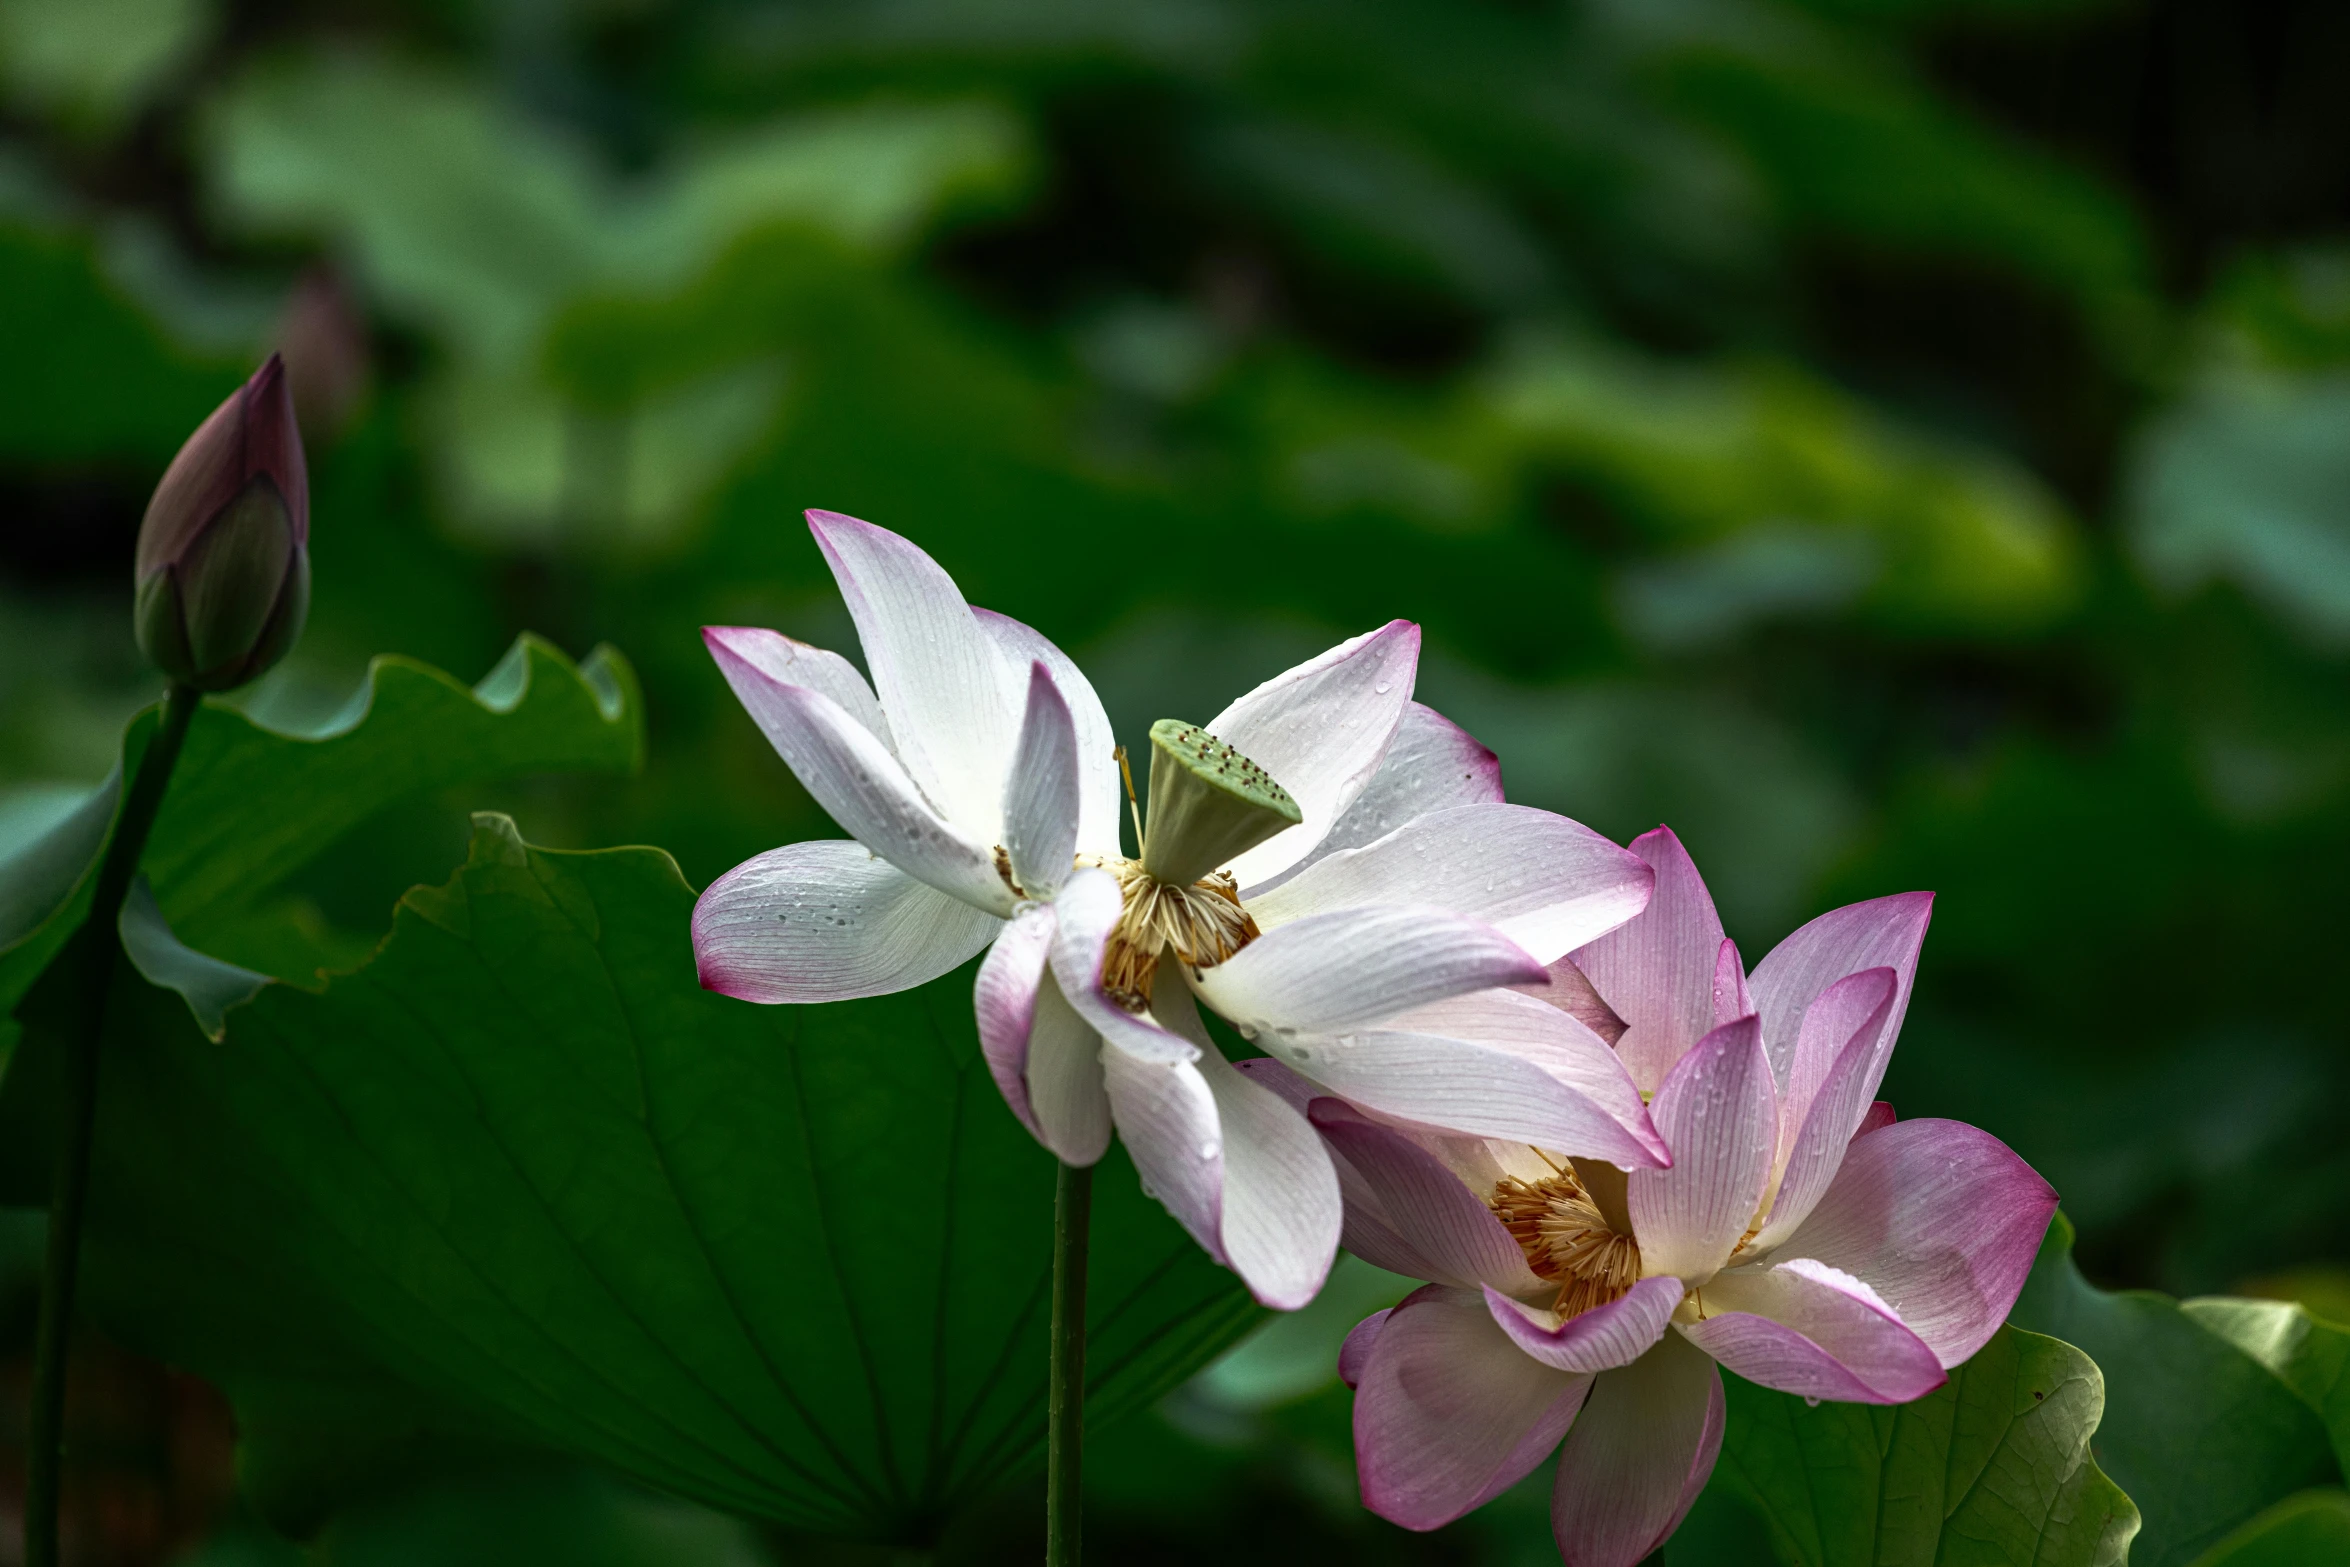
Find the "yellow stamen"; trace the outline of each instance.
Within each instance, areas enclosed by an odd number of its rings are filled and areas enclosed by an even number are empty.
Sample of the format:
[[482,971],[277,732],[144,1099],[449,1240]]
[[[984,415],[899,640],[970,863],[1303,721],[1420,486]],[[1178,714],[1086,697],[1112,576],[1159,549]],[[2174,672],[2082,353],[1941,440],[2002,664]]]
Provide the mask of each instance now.
[[1226,960],[1260,933],[1257,926],[1238,899],[1236,886],[1229,874],[1218,872],[1188,886],[1163,883],[1150,876],[1137,861],[1119,860],[1105,864],[1118,881],[1125,901],[1105,951],[1102,977],[1105,990],[1132,1009],[1147,1008],[1160,955],[1167,951],[1195,972]]
[[1521,1247],[1534,1274],[1560,1286],[1553,1308],[1563,1317],[1572,1317],[1623,1296],[1643,1276],[1637,1239],[1614,1229],[1570,1168],[1529,1183],[1510,1176],[1501,1180],[1488,1204]]

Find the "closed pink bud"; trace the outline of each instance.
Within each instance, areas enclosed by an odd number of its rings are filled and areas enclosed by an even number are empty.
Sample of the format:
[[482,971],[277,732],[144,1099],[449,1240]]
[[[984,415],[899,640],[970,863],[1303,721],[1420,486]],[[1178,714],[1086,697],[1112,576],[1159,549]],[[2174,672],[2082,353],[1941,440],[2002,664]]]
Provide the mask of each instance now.
[[282,361],[274,355],[186,441],[161,480],[145,514],[137,545],[135,630],[142,650],[171,680],[209,692],[242,686],[274,665],[300,636],[309,593],[307,475],[300,435]]

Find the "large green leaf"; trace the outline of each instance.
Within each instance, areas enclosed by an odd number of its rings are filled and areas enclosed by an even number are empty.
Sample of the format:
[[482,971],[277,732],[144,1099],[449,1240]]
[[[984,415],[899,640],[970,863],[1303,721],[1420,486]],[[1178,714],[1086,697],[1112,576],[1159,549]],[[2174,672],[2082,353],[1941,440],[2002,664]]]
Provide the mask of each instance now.
[[2096,1459],[2144,1510],[2145,1528],[2132,1554],[2133,1567],[2166,1567],[2191,1561],[2262,1509],[2308,1487],[2335,1483],[2339,1472],[2319,1416],[2278,1377],[2167,1296],[2141,1291],[2110,1293],[2089,1286],[2071,1261],[2071,1224],[2059,1215],[2011,1320],[2076,1345],[2093,1357],[2105,1376],[2108,1412],[2096,1440]]
[[2184,1302],[2180,1309],[2189,1318],[2238,1347],[2270,1371],[2323,1422],[2339,1466],[2350,1473],[2350,1330],[2315,1316],[2297,1302],[2209,1296]]
[[2339,1489],[2329,1488],[2300,1493],[2268,1509],[2197,1559],[2194,1567],[2310,1567],[2350,1561],[2350,1496]]
[[[536,637],[524,636],[490,674],[470,689],[430,666],[396,656],[375,658],[361,687],[334,718],[306,730],[271,727],[225,705],[207,702],[197,713],[142,862],[159,908],[179,936],[198,948],[336,839],[390,804],[433,789],[507,776],[573,770],[623,771],[635,766],[642,753],[642,714],[628,665],[606,648],[578,666]],[[111,832],[122,775],[135,768],[155,729],[152,709],[131,723],[118,771],[40,836],[0,851],[0,1018],[12,1011],[88,914],[97,858]]]
[[[374,959],[316,991],[274,985],[228,1013],[225,1044],[206,1043],[177,997],[123,976],[110,1037],[86,1266],[91,1308],[129,1341],[216,1378],[240,1404],[262,1500],[281,1517],[305,1522],[379,1466],[412,1462],[447,1439],[563,1448],[707,1503],[812,1531],[917,1539],[1028,1457],[1042,1437],[1053,1165],[1003,1106],[977,1050],[966,970],[914,993],[825,1007],[753,1007],[699,989],[687,935],[693,892],[659,850],[561,854],[526,848],[504,817],[484,816],[456,880],[409,894]],[[1094,1224],[1089,1399],[1105,1416],[1153,1397],[1226,1345],[1259,1313],[1115,1163],[1104,1171]],[[33,1026],[0,1104],[0,1152],[20,1193],[41,1167],[54,1054]]]
[[2003,1329],[1938,1392],[1905,1406],[1816,1404],[1729,1378],[1728,1424],[1717,1476],[1763,1515],[1781,1561],[1811,1567],[1973,1567],[2114,1567],[2128,1559],[2139,1513],[2090,1453],[2106,1400],[2097,1365],[2069,1344],[2010,1328]]

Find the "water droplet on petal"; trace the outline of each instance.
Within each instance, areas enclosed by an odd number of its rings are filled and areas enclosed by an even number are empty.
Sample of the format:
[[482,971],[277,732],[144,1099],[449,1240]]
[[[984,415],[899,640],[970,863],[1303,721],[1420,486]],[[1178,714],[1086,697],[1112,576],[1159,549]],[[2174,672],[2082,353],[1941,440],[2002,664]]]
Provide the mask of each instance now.
[[1375,693],[1382,695],[1389,693],[1392,687],[1392,682],[1385,680],[1381,680],[1375,683]]
[[1817,1408],[1821,1402],[1821,1399],[1815,1396],[1805,1396],[1804,1401],[1807,1407]]
[[1218,1144],[1212,1140],[1201,1144],[1198,1150],[1198,1157],[1203,1161],[1215,1158],[1218,1152]]

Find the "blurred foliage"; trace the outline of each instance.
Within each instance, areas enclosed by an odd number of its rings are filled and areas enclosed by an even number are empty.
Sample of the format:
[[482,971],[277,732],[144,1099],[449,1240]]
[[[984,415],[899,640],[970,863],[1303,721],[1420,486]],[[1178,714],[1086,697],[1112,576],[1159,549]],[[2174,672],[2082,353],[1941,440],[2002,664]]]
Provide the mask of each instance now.
[[[279,727],[324,724],[385,652],[476,678],[525,630],[577,654],[609,641],[642,678],[642,773],[421,780],[336,826],[229,957],[345,964],[380,940],[402,888],[447,879],[474,808],[509,810],[535,844],[665,846],[695,884],[774,842],[830,831],[706,667],[699,623],[766,622],[836,648],[854,640],[796,512],[821,504],[910,533],[982,602],[1045,628],[1095,672],[1121,730],[1205,712],[1299,656],[1399,613],[1429,628],[1422,692],[1500,752],[1511,793],[1625,838],[1665,818],[1691,843],[1750,954],[1832,901],[1931,886],[1940,916],[1888,1091],[1904,1114],[1955,1114],[2004,1136],[2060,1187],[2099,1285],[2337,1295],[2350,1252],[2350,1056],[2330,989],[2350,835],[2350,43],[2334,7],[2189,0],[1543,0],[1533,4],[1210,0],[384,0],[338,8],[233,0],[0,0],[0,833],[29,837],[108,773],[126,719],[154,697],[129,642],[129,546],[146,493],[184,434],[270,345],[293,364],[314,468],[316,602],[306,642],[252,705]],[[1128,1560],[1265,1559],[1333,1540],[1365,1560],[1546,1560],[1542,1503],[1517,1494],[1436,1537],[1405,1537],[1355,1508],[1330,1335],[1300,1321],[1102,1444],[1096,1530]],[[436,1492],[335,1558],[393,1561],[474,1508],[484,1540],[566,1506],[631,1539],[639,1504],[566,1478]],[[2246,1563],[2341,1525],[2322,1467],[2254,1488],[2199,1548]],[[1709,1499],[1673,1556],[1752,1559],[1758,1521]],[[1026,1553],[1031,1513],[1014,1497],[946,1554]],[[2078,1339],[2107,1368],[2109,1433],[2126,1449],[2131,1397],[2104,1347]],[[2194,1487],[2152,1501],[2121,1459],[2153,1542]],[[718,1562],[746,1544],[724,1531],[661,1558]]]

